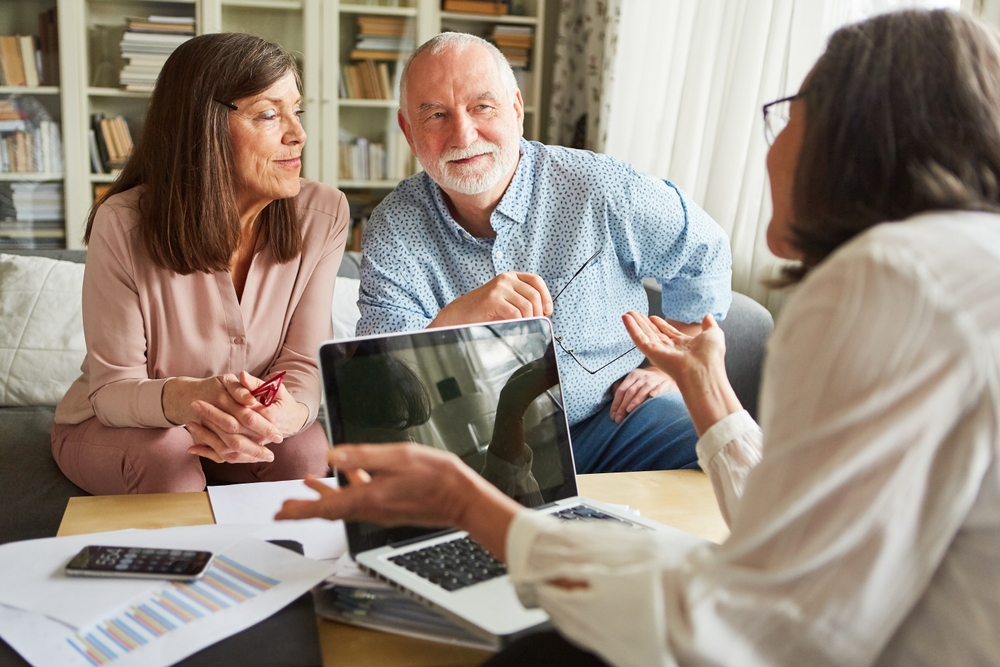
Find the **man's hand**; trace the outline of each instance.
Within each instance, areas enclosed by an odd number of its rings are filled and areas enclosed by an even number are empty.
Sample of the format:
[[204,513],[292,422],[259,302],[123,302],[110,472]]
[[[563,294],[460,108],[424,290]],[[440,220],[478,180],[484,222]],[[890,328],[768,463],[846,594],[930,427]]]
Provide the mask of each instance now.
[[648,398],[655,397],[670,391],[677,391],[678,387],[675,381],[665,372],[655,367],[636,368],[623,378],[615,382],[612,386],[614,397],[611,407],[610,414],[613,421],[620,423],[635,409]]
[[505,272],[483,285],[455,299],[441,310],[428,327],[439,327],[550,315],[553,309],[552,298],[542,278],[536,274],[517,272]]

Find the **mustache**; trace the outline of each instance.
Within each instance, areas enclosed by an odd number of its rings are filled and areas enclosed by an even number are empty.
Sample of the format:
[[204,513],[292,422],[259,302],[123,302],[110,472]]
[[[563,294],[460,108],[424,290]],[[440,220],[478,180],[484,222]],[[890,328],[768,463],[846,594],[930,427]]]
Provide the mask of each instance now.
[[440,160],[443,163],[461,160],[486,154],[494,154],[499,152],[499,146],[495,143],[484,140],[478,140],[465,149],[451,149],[442,153]]

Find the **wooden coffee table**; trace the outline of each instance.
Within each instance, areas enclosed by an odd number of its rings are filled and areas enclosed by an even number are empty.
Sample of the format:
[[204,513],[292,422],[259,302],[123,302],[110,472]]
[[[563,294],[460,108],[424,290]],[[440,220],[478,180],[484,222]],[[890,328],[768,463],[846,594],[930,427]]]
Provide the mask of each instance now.
[[[682,470],[584,475],[578,477],[579,493],[605,502],[630,505],[644,516],[715,542],[722,542],[728,535],[707,476],[700,471]],[[214,520],[207,492],[196,493],[77,497],[70,499],[58,532],[58,537],[131,528],[148,529],[187,525],[212,524]],[[489,654],[485,652],[362,629],[318,618],[324,667],[469,667],[480,664]]]

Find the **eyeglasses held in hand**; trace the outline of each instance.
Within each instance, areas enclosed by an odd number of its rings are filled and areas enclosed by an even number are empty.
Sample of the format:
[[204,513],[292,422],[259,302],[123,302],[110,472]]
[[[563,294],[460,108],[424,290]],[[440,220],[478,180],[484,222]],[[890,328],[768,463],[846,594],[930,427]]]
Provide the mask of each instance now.
[[762,108],[764,119],[764,130],[765,136],[768,146],[772,146],[776,138],[789,122],[790,114],[791,102],[799,96],[796,94],[765,104]]
[[[554,337],[556,342],[563,351],[587,373],[593,375],[613,364],[636,349],[634,345],[627,350],[596,369],[590,369],[580,361],[574,353],[576,348],[567,346],[562,335],[556,334]],[[589,265],[604,251],[603,244],[573,275],[569,280],[553,297],[552,301],[554,306],[556,301],[582,272]]]
[[282,383],[282,379],[285,375],[287,371],[281,371],[272,377],[267,381],[251,392],[254,397],[262,404],[266,407],[271,405],[275,400]]

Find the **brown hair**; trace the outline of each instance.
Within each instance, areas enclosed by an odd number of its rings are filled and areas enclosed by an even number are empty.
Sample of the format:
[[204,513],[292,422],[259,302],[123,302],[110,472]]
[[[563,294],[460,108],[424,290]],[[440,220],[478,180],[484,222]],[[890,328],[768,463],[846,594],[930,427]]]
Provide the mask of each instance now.
[[940,210],[1000,211],[1000,43],[997,32],[955,12],[914,10],[883,15],[836,31],[800,92],[806,108],[804,137],[795,175],[790,243],[803,254],[803,265],[787,275],[793,282],[851,238],[880,222],[901,220],[922,212]]
[[[239,212],[235,198],[237,178],[229,132],[228,114],[231,110],[222,104],[260,93],[292,71],[301,90],[298,71],[293,57],[279,46],[254,35],[239,33],[218,33],[194,37],[177,48],[163,65],[147,109],[144,128],[119,178],[91,210],[84,239],[88,243],[97,210],[110,196],[140,185],[146,186],[140,201],[139,233],[151,260],[157,265],[183,275],[199,271],[226,271],[240,240]],[[292,260],[301,252],[301,237],[294,199],[277,199],[266,206],[259,216],[260,232],[280,264]]]

